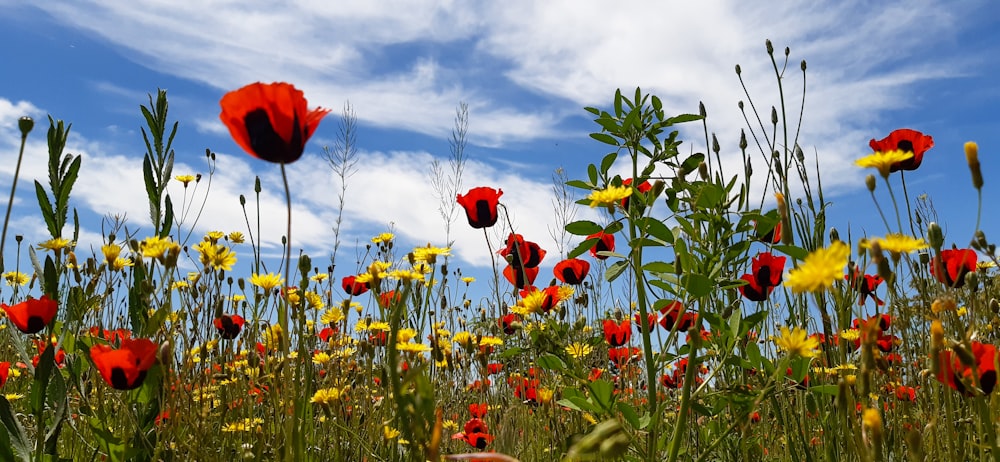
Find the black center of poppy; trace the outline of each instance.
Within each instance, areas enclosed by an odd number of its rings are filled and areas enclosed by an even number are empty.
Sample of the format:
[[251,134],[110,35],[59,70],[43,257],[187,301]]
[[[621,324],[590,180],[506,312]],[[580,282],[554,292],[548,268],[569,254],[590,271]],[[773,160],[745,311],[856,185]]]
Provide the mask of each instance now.
[[258,157],[264,160],[277,163],[291,163],[298,159],[302,153],[303,145],[298,121],[296,116],[290,142],[286,142],[275,130],[268,114],[264,109],[257,109],[246,114],[243,120],[249,137],[250,147]]
[[996,384],[997,379],[997,375],[996,371],[991,370],[982,374],[980,378],[980,385],[985,394],[990,394],[994,388]]
[[240,332],[241,327],[233,321],[231,317],[227,316],[223,316],[220,321],[221,324],[220,335],[223,339],[231,340],[238,336]]
[[756,275],[756,280],[758,285],[763,288],[771,285],[771,269],[767,266],[762,266],[758,271]]
[[110,383],[112,387],[118,390],[131,390],[141,386],[146,375],[146,371],[140,371],[133,383],[129,383],[125,371],[119,367],[114,367],[112,371]]
[[902,140],[897,143],[897,149],[898,149],[904,152],[914,152],[914,148],[913,144],[911,140]]
[[562,272],[562,276],[564,281],[568,284],[578,284],[582,282],[578,276],[573,269],[569,267],[565,267]]
[[474,437],[474,445],[476,448],[481,450],[486,448],[488,442],[484,436],[479,435]]
[[27,323],[27,328],[26,333],[35,333],[39,332],[45,328],[46,324],[44,320],[39,316],[29,316]]
[[476,223],[469,223],[475,228],[482,228],[494,225],[497,219],[487,200],[477,200],[475,204],[476,218]]

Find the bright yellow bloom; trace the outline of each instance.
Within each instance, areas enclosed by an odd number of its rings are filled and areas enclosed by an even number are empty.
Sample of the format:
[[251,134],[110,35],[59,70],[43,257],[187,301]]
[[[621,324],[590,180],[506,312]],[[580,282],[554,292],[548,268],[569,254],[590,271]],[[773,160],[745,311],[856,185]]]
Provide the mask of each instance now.
[[475,282],[475,278],[473,277],[466,276],[461,278],[461,281],[467,284],[472,284],[470,283]]
[[245,242],[245,239],[243,233],[237,231],[233,231],[227,235],[228,240],[234,244],[241,244]]
[[122,249],[118,244],[109,244],[103,245],[101,249],[103,254],[105,258],[105,261],[109,266],[113,264],[120,255]]
[[472,341],[472,334],[467,331],[461,331],[454,334],[452,341],[459,344],[463,346],[468,346]]
[[378,244],[391,242],[394,238],[394,234],[386,232],[380,234],[376,236],[371,239],[372,243]]
[[310,277],[310,280],[314,282],[320,283],[327,279],[329,277],[328,273],[319,273]]
[[907,152],[900,150],[895,150],[886,152],[876,152],[857,160],[856,165],[865,168],[876,168],[883,178],[888,178],[890,171],[890,167],[894,164],[913,158],[915,154],[911,151]]
[[387,273],[387,277],[392,279],[396,279],[400,280],[404,282],[410,282],[416,280],[423,281],[424,277],[423,273],[415,271],[409,270],[394,270]]
[[450,249],[449,247],[431,247],[429,244],[425,247],[418,247],[413,250],[413,257],[415,262],[425,262],[431,264],[435,264],[438,256],[446,257],[451,256]]
[[251,284],[261,288],[265,292],[270,292],[284,282],[284,279],[280,276],[273,273],[269,273],[265,275],[261,275],[254,273],[250,278]]
[[804,329],[796,327],[790,331],[787,326],[782,326],[780,336],[773,339],[778,347],[793,357],[801,357],[810,358],[818,355],[816,350],[819,346],[819,340],[814,337],[810,337]]
[[24,398],[24,394],[14,393],[10,393],[4,395],[8,402],[9,401],[14,401],[19,400]]
[[196,177],[193,175],[179,175],[174,177],[174,179],[182,183],[184,185],[185,189],[191,181],[196,181]]
[[424,352],[431,351],[431,347],[421,343],[413,343],[408,342],[404,343],[397,343],[396,346],[397,350],[404,352],[415,353],[420,353]]
[[536,394],[539,404],[547,404],[551,402],[554,396],[554,390],[549,389],[544,387],[538,388]]
[[163,260],[169,258],[174,258],[180,251],[180,245],[171,241],[170,238],[163,238],[154,236],[147,238],[141,242],[139,247],[143,257],[152,258]]
[[230,297],[230,300],[236,303],[243,301],[245,301],[246,297],[244,295],[240,294],[235,294]]
[[592,208],[599,206],[610,206],[612,207],[620,203],[622,199],[629,197],[632,193],[632,188],[627,186],[617,186],[609,185],[607,189],[594,191],[586,198],[591,201],[589,206]]
[[30,279],[27,275],[18,271],[11,271],[9,272],[3,273],[3,277],[9,286],[16,286],[14,285],[22,286],[28,283]]
[[809,254],[799,266],[791,270],[783,283],[795,293],[822,291],[830,287],[837,281],[843,278],[844,267],[850,254],[850,249],[844,242],[836,241],[830,247],[817,250]]
[[318,389],[310,400],[311,403],[327,406],[340,400],[343,394],[346,393],[348,386],[342,389],[334,387],[334,388]]
[[113,264],[109,264],[111,271],[119,271],[127,267],[133,267],[135,262],[130,258],[125,258],[119,257],[114,260]]
[[213,244],[217,243],[221,239],[226,235],[221,231],[210,231],[205,235],[204,240],[212,243]]
[[275,324],[266,328],[264,332],[264,343],[266,347],[273,350],[278,348],[283,337],[283,332],[280,325]]
[[402,343],[408,342],[415,337],[416,337],[417,333],[415,329],[409,328],[403,328],[398,331],[397,336],[397,342]]
[[190,282],[195,283],[199,281],[201,277],[201,273],[196,271],[194,272],[190,272],[187,274],[187,278]]
[[345,316],[342,310],[338,307],[334,306],[325,311],[321,317],[320,321],[326,324],[336,324],[344,320]]
[[60,238],[55,238],[39,243],[38,247],[49,250],[56,251],[62,250],[73,246],[73,242],[67,239],[59,237]]
[[504,344],[503,340],[499,338],[492,336],[484,336],[479,339],[479,347],[485,347],[500,346]]
[[320,351],[313,354],[312,361],[314,364],[321,365],[329,362],[331,358],[329,354],[325,352]]
[[322,309],[325,305],[325,303],[322,296],[315,292],[307,291],[305,294],[306,301],[310,308],[317,310]]
[[574,358],[578,359],[582,357],[588,356],[593,350],[591,346],[587,344],[575,342],[565,347],[565,352]]
[[400,431],[392,427],[385,425],[383,428],[383,435],[386,440],[391,440],[396,438],[400,436]]
[[860,338],[860,333],[859,329],[844,329],[840,334],[840,338],[844,340],[851,341],[856,340]]
[[227,424],[222,428],[222,432],[243,432],[258,431],[260,430],[259,426],[263,423],[263,419],[259,418],[247,418],[240,421]]
[[179,281],[174,281],[171,286],[171,289],[174,290],[188,288],[189,286],[188,282],[186,281],[181,280]]
[[862,419],[863,427],[875,435],[881,434],[882,430],[882,420],[878,409],[874,408],[866,408],[862,413]]
[[908,253],[928,248],[928,244],[921,238],[915,238],[901,234],[889,234],[883,238],[874,238],[861,245],[869,249],[877,241],[881,249],[893,254]]

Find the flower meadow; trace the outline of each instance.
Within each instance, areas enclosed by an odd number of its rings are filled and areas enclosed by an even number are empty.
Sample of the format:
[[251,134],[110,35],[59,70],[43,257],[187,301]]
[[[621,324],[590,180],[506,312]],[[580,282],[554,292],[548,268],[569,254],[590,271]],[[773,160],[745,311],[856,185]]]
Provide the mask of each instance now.
[[[864,236],[827,221],[819,167],[804,155],[799,138],[803,109],[786,110],[785,101],[738,103],[749,123],[736,147],[719,146],[705,108],[673,115],[653,93],[617,91],[605,107],[586,108],[596,125],[590,137],[608,153],[586,165],[584,179],[554,175],[561,248],[544,248],[508,217],[518,204],[504,203],[503,185],[460,185],[467,112],[458,110],[449,169],[437,169],[443,210],[453,210],[456,225],[482,230],[489,277],[467,277],[452,258],[448,236],[427,236],[428,245],[405,248],[390,231],[377,235],[353,257],[297,253],[287,165],[301,158],[316,128],[337,123],[326,108],[313,108],[293,84],[257,82],[222,95],[220,118],[242,150],[281,172],[289,209],[280,262],[262,257],[263,239],[249,217],[245,227],[192,236],[193,223],[182,219],[166,185],[181,184],[185,195],[210,179],[215,155],[207,149],[208,173],[172,172],[178,122],[169,120],[166,92],[160,91],[141,107],[144,183],[152,225],[137,230],[118,218],[105,220],[100,249],[76,247],[80,226],[71,196],[74,180],[88,168],[80,156],[64,152],[70,125],[48,118],[48,178],[33,179],[36,201],[50,238],[29,243],[11,228],[17,254],[0,257],[3,285],[0,326],[0,460],[213,460],[478,461],[553,460],[999,461],[996,345],[1000,331],[1000,287],[996,287],[996,248],[980,228],[944,232],[928,197],[908,194],[906,182],[920,176],[923,156],[935,154],[933,136],[908,127],[874,135],[869,146],[856,146],[858,169],[872,169],[865,182],[884,232]],[[335,176],[346,179],[353,164],[352,113],[344,110],[338,147],[325,149]],[[780,95],[799,74],[767,41]],[[984,182],[975,142],[963,146],[980,209]],[[684,146],[678,128],[701,126],[707,153]],[[25,117],[19,121],[23,144],[42,129]],[[18,178],[15,173],[0,248],[4,250]],[[260,182],[248,180],[241,207],[260,193]],[[577,207],[596,210],[600,221],[574,220]],[[804,97],[806,61],[798,67]]]

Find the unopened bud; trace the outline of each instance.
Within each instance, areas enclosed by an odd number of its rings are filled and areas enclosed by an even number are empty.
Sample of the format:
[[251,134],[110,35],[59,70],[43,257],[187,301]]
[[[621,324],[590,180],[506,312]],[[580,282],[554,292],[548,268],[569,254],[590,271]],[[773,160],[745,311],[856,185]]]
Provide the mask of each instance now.
[[22,135],[22,139],[27,137],[27,136],[32,130],[34,126],[34,120],[30,117],[25,116],[18,119],[18,127]]
[[254,191],[258,194],[262,191],[260,178],[259,176],[255,176],[255,180]]
[[978,157],[978,145],[974,142],[966,142],[964,147],[966,158],[972,177],[973,186],[977,189],[981,189],[983,185],[983,178]]
[[700,162],[698,166],[698,172],[700,177],[705,181],[709,181],[710,177],[707,165],[705,162]]
[[703,117],[707,117],[707,112],[704,103],[700,101],[699,104],[699,114]]
[[992,298],[989,302],[989,309],[995,314],[1000,314],[1000,303],[996,298]]
[[779,120],[778,118],[778,114],[776,109],[773,105],[772,107],[771,116],[771,121],[773,125],[777,124]]
[[935,251],[939,251],[943,245],[944,240],[943,236],[943,232],[940,226],[935,222],[931,222],[927,228],[927,232],[928,242]]
[[807,68],[807,64],[805,60],[802,60],[800,66],[801,70],[804,72],[805,72]]
[[766,49],[768,54],[773,54],[774,49],[772,43],[768,38],[765,42]]
[[831,243],[834,242],[840,241],[839,234],[839,233],[836,228],[832,227],[831,226],[829,233],[829,235]]
[[978,287],[979,278],[978,273],[973,271],[974,272],[968,272],[965,276],[965,280],[966,286],[971,288],[972,290],[976,290]]
[[[736,64],[735,69],[737,75],[740,75],[741,73],[741,66],[738,64]],[[741,106],[742,106],[742,102],[740,102]],[[742,109],[742,107],[740,108]]]
[[868,174],[865,179],[865,184],[868,191],[873,193],[875,190],[877,185],[875,176],[872,174]]
[[739,146],[741,150],[745,150],[746,149],[748,145],[745,133],[741,128]]
[[943,348],[944,344],[944,331],[943,326],[940,320],[935,320],[931,322],[930,330],[931,342],[932,348],[937,349]]

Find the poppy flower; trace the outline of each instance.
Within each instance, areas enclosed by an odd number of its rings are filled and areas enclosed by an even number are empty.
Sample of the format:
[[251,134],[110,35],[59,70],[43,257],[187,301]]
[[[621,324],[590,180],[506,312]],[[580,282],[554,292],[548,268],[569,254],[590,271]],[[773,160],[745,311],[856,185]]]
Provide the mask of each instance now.
[[753,258],[751,267],[752,273],[743,275],[740,279],[747,281],[747,285],[739,286],[738,289],[743,296],[752,301],[761,302],[767,300],[773,289],[781,283],[783,269],[786,261],[786,257],[780,256],[775,257],[770,252],[763,252]]
[[58,309],[57,301],[49,299],[48,295],[44,295],[38,299],[29,299],[17,304],[10,306],[0,303],[0,307],[4,310],[11,321],[21,332],[28,334],[33,334],[41,331],[50,323],[57,313]]
[[388,308],[393,306],[402,302],[402,294],[394,290],[389,290],[389,291],[379,294],[379,298],[378,296],[380,306]]
[[[931,274],[935,276],[941,282],[950,287],[959,288],[963,287],[965,283],[965,275],[970,272],[975,271],[978,261],[978,257],[975,251],[971,249],[950,249],[948,250],[941,250],[940,257],[935,256],[930,263]],[[937,270],[939,263],[944,270],[944,274],[939,274]]]
[[523,400],[525,404],[537,404],[537,388],[540,384],[540,379],[533,379],[523,378],[520,380],[515,380],[514,394],[516,398]]
[[357,276],[351,275],[352,276],[347,276],[342,279],[342,287],[345,292],[352,296],[358,296],[363,294],[370,289],[368,282],[360,282],[356,280]]
[[533,242],[527,241],[519,234],[511,233],[507,239],[507,246],[498,253],[507,260],[511,266],[525,268],[536,268],[544,258],[546,251],[540,248],[538,244]]
[[886,152],[899,150],[905,152],[914,152],[912,158],[895,163],[890,167],[889,171],[893,172],[901,170],[915,170],[920,166],[924,153],[934,146],[933,138],[918,131],[904,128],[895,130],[886,137],[881,140],[877,141],[873,138],[870,142],[871,149],[876,152]]
[[894,388],[894,394],[898,400],[903,401],[914,402],[916,399],[916,389],[912,387],[900,385]]
[[488,444],[492,442],[494,437],[489,434],[485,422],[478,418],[472,418],[464,425],[463,432],[454,434],[451,439],[464,440],[471,446],[481,450],[486,448]]
[[[57,367],[61,369],[65,366],[65,361],[66,355],[65,351],[60,348],[55,353],[53,359]],[[33,367],[38,367],[41,357],[42,353],[44,353],[44,346],[40,346],[40,353],[33,356],[32,359],[32,363]]]
[[502,188],[495,190],[489,187],[477,187],[468,191],[464,196],[460,194],[456,195],[456,202],[465,209],[468,221],[471,227],[475,229],[480,229],[490,227],[494,225],[498,218],[498,214],[497,210],[499,197],[503,194]]
[[594,258],[602,260],[607,259],[608,255],[600,255],[597,253],[605,251],[609,252],[613,252],[615,248],[614,234],[606,234],[602,231],[597,233],[587,236],[587,240],[595,238],[599,240],[590,248],[590,253]]
[[[639,193],[644,194],[648,192],[652,189],[652,185],[648,181],[644,181],[636,187]],[[628,197],[623,198],[621,204],[623,209],[628,210],[630,202],[631,195]],[[622,180],[622,185],[626,187],[632,185],[634,179],[630,178]]]
[[582,283],[586,278],[589,272],[590,264],[586,260],[578,259],[563,260],[556,264],[553,270],[555,277],[564,283],[572,285],[577,285]]
[[490,375],[496,374],[502,372],[504,367],[503,363],[488,363],[487,366],[487,374]]
[[875,300],[877,306],[881,306],[885,303],[875,293],[876,287],[884,281],[880,276],[863,274],[859,272],[855,271],[853,275],[845,275],[845,278],[851,287],[857,289],[860,293],[858,305],[864,305],[865,300],[870,296]]
[[329,110],[321,108],[310,110],[302,92],[290,84],[282,82],[267,84],[257,82],[225,94],[220,101],[221,110],[220,118],[229,130],[235,142],[252,156],[270,162],[287,164],[298,160],[302,155],[305,144]]
[[221,338],[229,340],[236,338],[240,333],[245,322],[245,321],[241,316],[233,314],[234,315],[224,315],[214,320],[214,324],[221,337]]
[[142,385],[148,371],[156,361],[158,345],[150,340],[141,338],[137,339],[123,340],[120,348],[114,349],[107,345],[95,345],[91,347],[90,352],[91,359],[107,384],[118,390],[129,390],[137,388]]
[[630,339],[632,331],[631,328],[631,323],[629,319],[624,319],[619,323],[612,320],[603,320],[603,330],[605,339],[610,346],[617,347],[623,346],[628,343]]
[[504,334],[510,335],[514,334],[517,330],[517,326],[515,323],[520,323],[520,318],[517,314],[513,313],[509,313],[499,318],[498,323],[500,328]]
[[[941,351],[938,358],[939,366],[936,377],[939,381],[961,393],[966,397],[973,396],[973,391],[966,387],[972,384],[973,368],[962,361],[958,355],[949,350]],[[971,343],[972,355],[976,363],[976,370],[979,376],[978,381],[979,386],[986,395],[990,394],[997,383],[996,358],[996,346],[973,341]]]
[[329,341],[336,332],[336,330],[330,327],[326,327],[319,332],[317,336],[321,341],[325,343]]
[[10,362],[0,362],[0,387],[3,387],[8,379],[9,375]]
[[488,403],[474,403],[469,405],[469,411],[473,418],[481,418],[485,416],[488,410]]
[[509,265],[503,270],[503,274],[506,279],[518,289],[524,289],[533,284],[539,272],[539,268],[522,268]]
[[612,348],[609,349],[609,358],[616,368],[620,369],[633,360],[638,360],[641,356],[641,351],[637,348],[631,348],[622,346],[624,347]]

